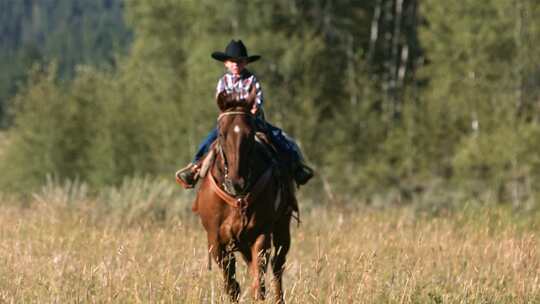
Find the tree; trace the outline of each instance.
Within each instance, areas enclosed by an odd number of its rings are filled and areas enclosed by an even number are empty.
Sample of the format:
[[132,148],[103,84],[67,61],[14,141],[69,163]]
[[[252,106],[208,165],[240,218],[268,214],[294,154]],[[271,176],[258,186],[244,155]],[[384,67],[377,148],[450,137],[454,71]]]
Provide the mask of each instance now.
[[479,182],[482,188],[493,189],[497,192],[515,177],[515,172],[521,172],[528,162],[522,162],[519,156],[526,150],[526,141],[516,141],[513,146],[508,144],[508,135],[521,132],[530,118],[537,115],[523,110],[535,97],[535,90],[524,90],[525,79],[533,79],[538,68],[531,64],[530,58],[538,56],[538,48],[532,45],[524,46],[527,35],[537,31],[537,26],[532,24],[524,27],[524,8],[533,15],[525,18],[530,21],[538,12],[538,5],[531,1],[524,1],[517,5],[511,2],[494,0],[481,3],[474,1],[466,1],[458,3],[429,1],[423,4],[423,12],[430,25],[421,32],[431,64],[422,71],[430,80],[430,87],[424,96],[425,115],[422,123],[426,124],[420,137],[426,156],[433,160],[439,159],[439,172],[453,172],[458,182],[471,185],[471,181]]
[[35,1],[19,1],[7,0],[0,3],[0,69],[3,73],[0,77],[0,127],[9,127],[10,121],[6,119],[6,111],[9,99],[16,94],[17,90],[26,80],[28,70],[35,64],[40,64],[56,60],[58,68],[58,78],[69,79],[74,75],[76,64],[86,64],[106,66],[115,64],[115,55],[125,52],[131,40],[131,34],[124,24],[123,19],[123,0],[107,1],[59,0]]

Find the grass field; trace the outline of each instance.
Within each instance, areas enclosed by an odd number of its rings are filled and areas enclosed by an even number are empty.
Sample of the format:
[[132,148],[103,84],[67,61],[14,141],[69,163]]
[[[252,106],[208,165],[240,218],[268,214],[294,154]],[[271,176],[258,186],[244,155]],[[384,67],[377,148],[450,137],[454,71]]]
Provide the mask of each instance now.
[[[504,209],[467,211],[434,217],[423,216],[407,208],[388,210],[304,207],[301,226],[293,228],[293,245],[289,256],[285,278],[287,303],[540,303],[540,230],[534,219],[524,220]],[[82,203],[76,208],[61,204],[46,196],[37,196],[24,208],[16,207],[13,203],[0,205],[0,303],[220,303],[226,301],[221,289],[221,275],[214,265],[212,272],[207,271],[206,239],[197,218],[188,212],[190,203],[176,201],[179,215],[157,221],[150,217],[128,222],[119,220],[119,213],[95,215],[90,202]],[[246,268],[241,260],[238,276],[244,292],[249,284]],[[240,302],[251,303],[246,294]]]

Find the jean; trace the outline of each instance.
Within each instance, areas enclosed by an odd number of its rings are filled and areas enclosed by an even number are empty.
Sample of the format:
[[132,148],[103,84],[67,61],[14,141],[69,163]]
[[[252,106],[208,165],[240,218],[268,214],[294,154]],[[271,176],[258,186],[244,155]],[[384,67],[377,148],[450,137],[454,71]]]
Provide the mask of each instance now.
[[194,158],[192,162],[194,164],[200,160],[209,150],[212,143],[216,140],[218,136],[218,131],[216,126],[207,136],[204,140],[199,146]]
[[265,134],[269,135],[270,139],[277,149],[280,154],[285,154],[287,157],[287,159],[295,163],[301,160],[302,156],[300,150],[297,145],[292,138],[288,137],[281,129],[265,121],[264,121],[267,132],[266,130]]

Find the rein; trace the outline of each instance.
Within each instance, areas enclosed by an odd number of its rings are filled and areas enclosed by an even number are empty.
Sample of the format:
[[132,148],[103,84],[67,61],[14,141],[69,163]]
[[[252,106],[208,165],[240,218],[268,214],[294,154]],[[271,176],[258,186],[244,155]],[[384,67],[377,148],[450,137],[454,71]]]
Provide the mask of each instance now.
[[249,112],[241,111],[232,111],[228,112],[224,112],[219,115],[217,119],[218,123],[220,121],[222,117],[232,115],[247,115],[252,116],[254,115]]

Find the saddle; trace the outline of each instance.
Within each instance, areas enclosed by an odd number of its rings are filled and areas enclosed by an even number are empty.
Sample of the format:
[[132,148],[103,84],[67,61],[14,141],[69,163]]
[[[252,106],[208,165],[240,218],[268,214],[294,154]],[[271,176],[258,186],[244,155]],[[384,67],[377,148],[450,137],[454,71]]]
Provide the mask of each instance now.
[[267,159],[269,161],[274,164],[275,164],[279,163],[279,159],[280,159],[278,151],[274,145],[270,140],[266,134],[267,133],[261,132],[256,132],[255,135],[255,141],[258,143],[261,150]]

